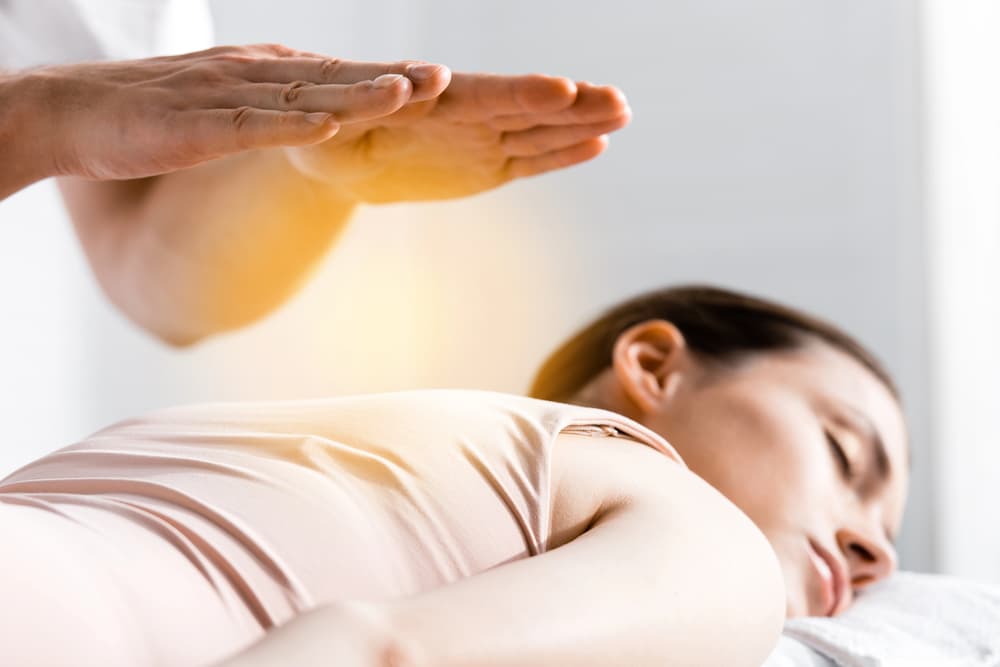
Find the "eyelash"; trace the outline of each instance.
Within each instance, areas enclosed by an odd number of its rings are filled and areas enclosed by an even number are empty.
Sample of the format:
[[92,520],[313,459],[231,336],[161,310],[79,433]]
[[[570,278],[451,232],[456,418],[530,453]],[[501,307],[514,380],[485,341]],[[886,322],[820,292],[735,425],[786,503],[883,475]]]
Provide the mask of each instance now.
[[829,430],[824,430],[825,437],[840,465],[844,477],[849,480],[853,478],[853,469],[851,463],[844,450],[835,436]]

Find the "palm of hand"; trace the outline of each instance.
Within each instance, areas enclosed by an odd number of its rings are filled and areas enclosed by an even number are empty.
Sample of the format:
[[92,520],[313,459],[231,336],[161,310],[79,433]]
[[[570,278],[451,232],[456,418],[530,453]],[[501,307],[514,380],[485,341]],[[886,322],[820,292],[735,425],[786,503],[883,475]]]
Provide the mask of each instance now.
[[322,144],[287,149],[292,163],[301,171],[336,188],[339,193],[353,201],[379,203],[461,197],[488,190],[513,179],[564,167],[595,157],[606,146],[602,135],[624,126],[629,120],[628,108],[617,90],[536,75],[519,77],[475,74],[455,74],[448,89],[436,99],[414,102],[387,117],[343,125],[338,134]]
[[458,123],[431,117],[424,117],[407,123],[373,122],[343,128],[338,135],[318,146],[288,149],[293,155],[293,162],[303,171],[335,186],[340,193],[352,201],[378,203],[462,197],[495,187],[509,180],[507,157],[502,150],[501,133],[482,123]]

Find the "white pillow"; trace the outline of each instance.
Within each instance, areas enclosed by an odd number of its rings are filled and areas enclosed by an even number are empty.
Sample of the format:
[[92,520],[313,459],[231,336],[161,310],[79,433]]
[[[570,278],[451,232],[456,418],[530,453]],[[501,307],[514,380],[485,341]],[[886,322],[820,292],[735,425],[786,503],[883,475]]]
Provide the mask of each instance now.
[[953,577],[903,572],[863,592],[847,611],[835,618],[798,618],[786,622],[782,640],[766,667],[803,667],[826,663],[811,661],[811,656],[804,656],[796,644],[807,646],[842,667],[1000,667],[1000,586]]
[[762,667],[835,667],[835,663],[796,639],[783,635],[772,653]]

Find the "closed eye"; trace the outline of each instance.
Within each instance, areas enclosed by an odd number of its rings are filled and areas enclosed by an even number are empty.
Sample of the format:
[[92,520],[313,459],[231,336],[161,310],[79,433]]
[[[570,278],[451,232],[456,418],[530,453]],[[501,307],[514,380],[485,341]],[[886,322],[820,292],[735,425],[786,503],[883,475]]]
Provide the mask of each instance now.
[[829,445],[845,479],[849,481],[853,479],[854,471],[850,461],[847,456],[843,447],[837,438],[831,431],[824,429],[824,434]]

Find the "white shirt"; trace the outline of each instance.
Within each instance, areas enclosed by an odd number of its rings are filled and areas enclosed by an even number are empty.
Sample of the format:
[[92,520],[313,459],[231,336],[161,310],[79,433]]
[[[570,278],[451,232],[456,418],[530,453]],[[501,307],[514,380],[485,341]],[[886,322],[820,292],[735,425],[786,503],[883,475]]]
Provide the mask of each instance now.
[[213,45],[212,22],[207,0],[0,0],[0,68],[17,69],[45,64],[112,59],[129,59],[196,51]]
[[[118,321],[96,290],[53,183],[46,180],[0,201],[0,247],[17,250],[0,253],[0,310],[3,327],[0,333],[0,414],[3,420],[3,441],[0,445],[0,475],[43,453],[57,443],[71,442],[107,419],[95,411],[95,405],[105,405],[92,397],[107,391],[100,383],[101,364],[94,361],[108,346],[138,344],[113,327]],[[0,69],[16,70],[46,64],[145,57],[198,50],[213,45],[212,23],[207,0],[0,0]],[[153,393],[160,386],[154,378],[171,376],[166,367],[178,361],[164,352],[162,359],[142,346],[142,357]],[[106,341],[117,333],[116,344]]]

